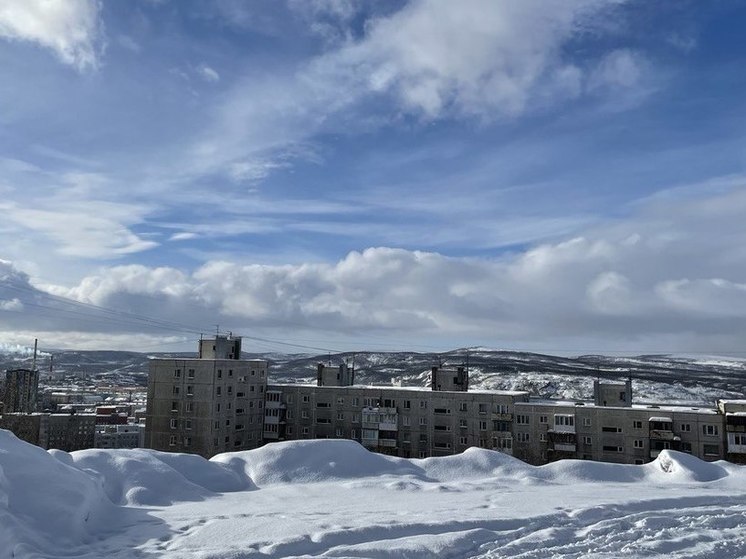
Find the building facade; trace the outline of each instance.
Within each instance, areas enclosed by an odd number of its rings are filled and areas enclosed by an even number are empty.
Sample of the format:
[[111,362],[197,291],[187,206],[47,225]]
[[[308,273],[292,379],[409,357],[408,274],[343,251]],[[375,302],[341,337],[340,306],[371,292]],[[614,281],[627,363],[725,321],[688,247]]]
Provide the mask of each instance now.
[[154,359],[150,360],[146,417],[145,446],[156,450],[196,453],[208,458],[222,452],[250,449],[263,445],[264,407],[267,378],[267,362],[260,360],[241,360],[241,339],[233,336],[216,336],[215,338],[200,340],[198,357],[183,359]]
[[94,446],[94,435],[96,423],[96,414],[66,413],[30,413],[13,413],[0,416],[0,428],[10,430],[19,438],[44,449],[57,449],[69,452],[91,448]]
[[4,404],[3,413],[31,413],[37,411],[37,405],[39,374],[38,370],[26,369],[11,369],[6,372],[3,400]]

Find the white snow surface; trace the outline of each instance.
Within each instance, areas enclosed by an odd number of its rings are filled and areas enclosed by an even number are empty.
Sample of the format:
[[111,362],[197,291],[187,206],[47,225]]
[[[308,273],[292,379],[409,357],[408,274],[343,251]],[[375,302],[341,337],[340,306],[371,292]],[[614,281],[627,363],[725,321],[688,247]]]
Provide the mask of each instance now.
[[488,558],[511,557],[702,557],[733,558],[746,556],[746,470],[726,462],[707,463],[685,454],[664,450],[655,461],[643,466],[618,465],[569,460],[535,468],[498,452],[473,448],[458,456],[411,460],[372,454],[355,442],[343,440],[296,441],[271,444],[256,450],[218,455],[209,461],[196,456],[144,450],[88,450],[69,453],[42,450],[23,442],[7,431],[0,430],[0,558],[144,558],[159,557],[217,559],[300,557],[477,557]]

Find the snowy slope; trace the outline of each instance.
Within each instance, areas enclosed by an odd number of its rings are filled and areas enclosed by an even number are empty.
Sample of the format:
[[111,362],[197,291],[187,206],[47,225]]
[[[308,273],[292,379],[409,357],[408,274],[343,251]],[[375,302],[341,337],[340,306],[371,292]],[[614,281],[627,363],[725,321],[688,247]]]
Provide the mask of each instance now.
[[730,558],[746,556],[746,473],[743,468],[723,462],[709,464],[679,453],[664,451],[655,462],[642,466],[614,465],[570,460],[536,468],[494,451],[474,449],[453,457],[410,460],[371,454],[354,442],[342,440],[280,442],[257,450],[219,455],[208,461],[195,456],[146,451],[85,450],[69,454],[56,451],[45,452],[22,442],[6,431],[0,431],[0,558],[129,557],[241,558],[294,557],[707,557]]

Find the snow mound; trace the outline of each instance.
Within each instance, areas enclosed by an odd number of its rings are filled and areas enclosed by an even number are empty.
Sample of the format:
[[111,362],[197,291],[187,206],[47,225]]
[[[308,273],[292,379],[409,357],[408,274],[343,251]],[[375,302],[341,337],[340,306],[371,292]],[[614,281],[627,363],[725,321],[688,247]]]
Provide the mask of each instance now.
[[534,477],[536,468],[508,455],[499,452],[472,447],[460,454],[451,456],[427,458],[411,461],[421,467],[429,479],[442,482],[491,478],[504,478],[508,480],[528,480]]
[[670,450],[663,450],[651,465],[655,470],[671,476],[676,481],[688,482],[692,481],[701,482],[715,481],[726,477],[733,473],[734,465],[723,461],[713,462],[705,462],[688,454]]
[[142,505],[161,506],[183,501],[200,501],[218,492],[228,492],[251,489],[254,484],[218,463],[213,463],[197,455],[169,453],[140,449],[89,449],[68,454],[60,451],[50,451],[58,459],[101,478],[107,495],[112,502],[124,505]]
[[347,440],[305,440],[273,443],[253,450],[217,455],[210,461],[226,465],[232,470],[249,478],[259,487],[282,483],[303,483],[382,476],[412,476],[423,478],[423,471],[410,460],[371,453],[358,443]]
[[0,430],[0,549],[13,555],[30,546],[35,547],[40,534],[53,534],[57,545],[63,547],[67,544],[84,540],[116,510],[106,496],[101,481],[54,458],[44,450],[20,440],[7,430]]

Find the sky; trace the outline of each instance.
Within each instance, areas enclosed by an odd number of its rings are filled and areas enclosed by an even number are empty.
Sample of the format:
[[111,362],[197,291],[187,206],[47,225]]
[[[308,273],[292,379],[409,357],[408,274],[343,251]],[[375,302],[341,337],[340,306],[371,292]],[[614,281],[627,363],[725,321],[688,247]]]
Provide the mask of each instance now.
[[743,356],[746,331],[746,71],[745,5],[737,2],[556,0],[366,2],[362,0],[190,1],[2,0],[0,12],[0,342],[86,349],[191,350],[200,333],[220,331],[245,335],[249,351],[404,349],[428,352],[470,346],[558,353],[696,353]]

